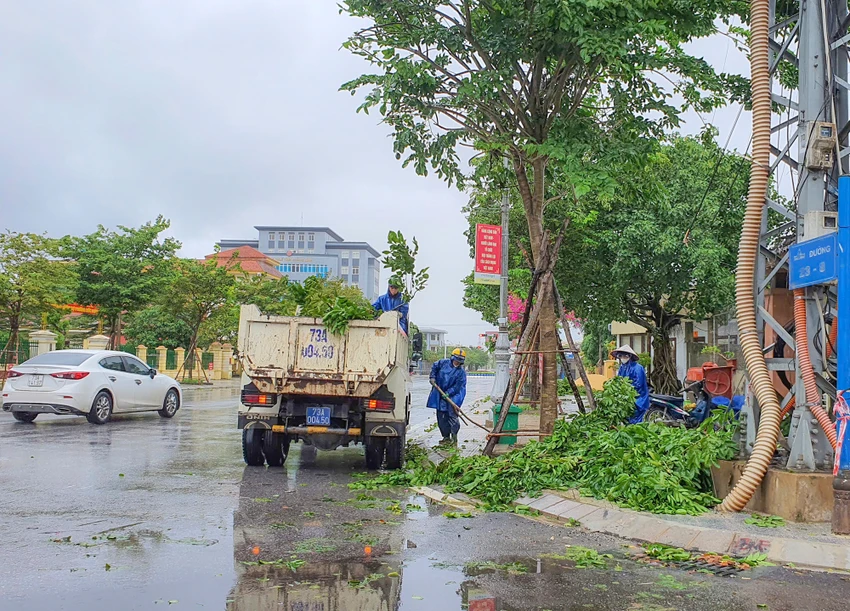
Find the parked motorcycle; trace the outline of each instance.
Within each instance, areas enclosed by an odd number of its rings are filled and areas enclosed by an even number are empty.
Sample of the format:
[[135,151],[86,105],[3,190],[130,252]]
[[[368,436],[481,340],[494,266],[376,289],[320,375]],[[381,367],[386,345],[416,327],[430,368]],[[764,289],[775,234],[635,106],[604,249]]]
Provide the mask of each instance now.
[[740,395],[733,396],[732,400],[722,396],[712,397],[706,389],[703,381],[698,381],[684,388],[685,392],[693,392],[696,400],[696,407],[689,412],[684,409],[684,397],[650,393],[650,406],[643,418],[643,422],[659,422],[691,428],[697,427],[707,419],[713,409],[724,407],[733,411],[737,420],[745,398]]

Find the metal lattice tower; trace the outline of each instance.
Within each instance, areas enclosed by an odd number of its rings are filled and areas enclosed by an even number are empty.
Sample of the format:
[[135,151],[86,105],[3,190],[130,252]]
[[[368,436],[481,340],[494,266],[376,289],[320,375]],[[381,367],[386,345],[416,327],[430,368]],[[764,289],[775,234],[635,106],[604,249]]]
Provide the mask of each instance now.
[[[791,451],[787,466],[796,469],[822,469],[832,467],[833,451],[809,408],[797,358],[773,358],[773,344],[765,345],[765,329],[769,328],[793,350],[796,341],[807,341],[819,388],[829,408],[837,392],[824,360],[826,334],[823,313],[826,308],[836,312],[835,286],[818,286],[805,288],[809,338],[795,337],[773,318],[765,307],[765,296],[776,284],[788,264],[788,242],[804,242],[836,226],[838,176],[848,172],[848,103],[850,84],[847,80],[850,36],[847,0],[771,0],[771,22],[770,33],[772,92],[775,112],[772,124],[771,173],[775,190],[786,198],[769,196],[763,218],[756,288],[760,335],[770,371],[796,372],[794,386],[781,401],[783,409],[794,396],[797,401],[788,441]],[[747,450],[751,450],[755,436],[758,408],[748,401]],[[799,74],[799,86],[792,91],[782,86],[780,75]],[[768,209],[783,217],[781,222],[768,224]]]

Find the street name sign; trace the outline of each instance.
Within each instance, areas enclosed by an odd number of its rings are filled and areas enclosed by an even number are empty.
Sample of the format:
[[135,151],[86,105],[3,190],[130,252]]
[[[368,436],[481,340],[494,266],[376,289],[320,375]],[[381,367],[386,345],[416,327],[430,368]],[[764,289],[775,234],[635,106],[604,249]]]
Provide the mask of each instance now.
[[838,267],[837,262],[837,233],[833,232],[824,236],[793,245],[789,251],[789,288],[794,289],[830,283],[836,280]]

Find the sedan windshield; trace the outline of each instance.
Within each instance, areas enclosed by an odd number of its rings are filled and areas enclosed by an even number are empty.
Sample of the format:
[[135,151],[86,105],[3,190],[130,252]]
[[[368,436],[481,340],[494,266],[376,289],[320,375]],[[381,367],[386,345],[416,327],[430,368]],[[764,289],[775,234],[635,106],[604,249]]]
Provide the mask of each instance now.
[[50,365],[77,366],[81,364],[92,357],[92,354],[66,351],[54,351],[39,355],[21,364],[24,365]]

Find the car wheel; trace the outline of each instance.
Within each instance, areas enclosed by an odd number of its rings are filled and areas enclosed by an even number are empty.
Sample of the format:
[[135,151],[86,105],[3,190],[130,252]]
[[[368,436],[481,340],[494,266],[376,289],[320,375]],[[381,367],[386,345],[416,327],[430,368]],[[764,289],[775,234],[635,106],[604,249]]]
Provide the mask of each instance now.
[[255,428],[247,428],[242,430],[242,449],[244,462],[251,466],[262,466],[264,463],[264,458],[262,445],[263,437],[263,431]]
[[367,468],[370,470],[378,470],[382,465],[386,443],[386,437],[371,436],[367,438],[365,446],[365,455]]
[[12,412],[13,416],[17,421],[27,423],[31,423],[35,420],[39,413],[27,412]]
[[386,439],[386,465],[387,469],[395,470],[404,467],[405,443],[405,438],[401,436],[399,437],[391,437]]
[[96,396],[89,412],[87,418],[90,423],[101,425],[109,421],[113,410],[113,400],[110,394],[105,391],[100,391]]
[[290,439],[288,435],[273,432],[269,430],[264,431],[263,450],[267,464],[271,467],[278,467],[283,466],[289,452],[290,443]]
[[180,406],[179,396],[176,390],[172,388],[167,392],[164,400],[162,409],[157,413],[164,418],[172,418],[178,410]]

